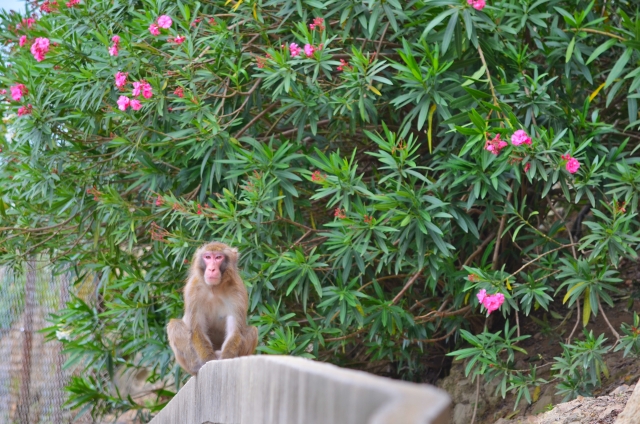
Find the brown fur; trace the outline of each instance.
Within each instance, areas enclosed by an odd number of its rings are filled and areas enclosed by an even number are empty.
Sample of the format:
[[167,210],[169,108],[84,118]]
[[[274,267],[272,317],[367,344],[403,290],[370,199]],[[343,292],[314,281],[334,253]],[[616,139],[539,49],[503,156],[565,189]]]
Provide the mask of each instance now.
[[[258,332],[256,327],[246,325],[248,303],[248,293],[237,271],[238,251],[222,243],[214,242],[202,246],[194,255],[184,292],[185,300],[185,313],[182,319],[171,319],[167,328],[169,342],[179,364],[190,374],[195,375],[201,366],[209,360],[233,358],[253,354],[257,345]],[[201,255],[206,252],[222,252],[226,258],[220,283],[216,285],[205,284],[204,275],[205,265]],[[229,316],[235,324],[227,334]]]

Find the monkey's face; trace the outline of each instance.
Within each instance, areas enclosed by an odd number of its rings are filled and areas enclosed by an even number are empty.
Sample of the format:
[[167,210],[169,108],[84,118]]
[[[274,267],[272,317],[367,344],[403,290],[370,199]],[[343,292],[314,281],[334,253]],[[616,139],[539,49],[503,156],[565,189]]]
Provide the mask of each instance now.
[[202,260],[204,273],[203,277],[206,284],[216,286],[220,284],[222,280],[222,276],[226,269],[227,263],[227,257],[222,252],[210,251],[206,251],[202,253]]

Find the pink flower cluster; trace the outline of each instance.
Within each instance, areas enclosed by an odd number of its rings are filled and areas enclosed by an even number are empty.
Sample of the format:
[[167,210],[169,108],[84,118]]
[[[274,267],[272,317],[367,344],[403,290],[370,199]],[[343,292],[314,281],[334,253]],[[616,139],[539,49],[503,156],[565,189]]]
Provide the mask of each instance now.
[[186,40],[186,36],[180,35],[174,38],[170,37],[167,41],[171,43],[180,44],[181,44]]
[[348,62],[347,63],[344,59],[340,59],[340,64],[337,68],[338,71],[343,71],[344,69],[345,68],[350,69],[351,67]]
[[[133,82],[133,88],[132,95],[136,97],[142,94],[144,98],[148,99],[152,97],[153,94],[151,85],[147,82],[143,80],[137,82]],[[117,103],[120,110],[126,111],[129,106],[134,110],[140,110],[142,107],[142,103],[137,99],[131,99],[127,96],[121,95],[118,100]],[[127,83],[128,73],[122,72],[117,72],[115,76],[115,84],[121,91]]]
[[505,299],[504,294],[500,293],[497,293],[493,295],[487,295],[486,290],[482,288],[477,294],[478,301],[486,308],[489,314],[494,311],[499,309],[502,304],[503,304]]
[[50,42],[48,38],[38,37],[34,42],[31,47],[31,52],[36,60],[39,62],[43,61],[47,52],[49,51]]
[[486,150],[495,155],[498,155],[502,149],[508,145],[508,143],[502,140],[501,141],[501,136],[502,135],[498,134],[491,140],[487,140],[485,144],[485,150]]
[[142,81],[136,82],[133,83],[133,88],[132,95],[135,97],[139,96],[142,92],[143,97],[147,99],[151,98],[153,94],[151,85],[147,82],[143,80]]
[[11,97],[16,101],[20,101],[22,97],[28,94],[28,90],[24,84],[18,84],[10,87]]
[[511,141],[514,146],[518,146],[524,144],[530,145],[532,144],[532,140],[524,130],[518,130],[511,136]]
[[[495,155],[498,155],[502,149],[509,144],[501,139],[501,135],[497,134],[495,138],[491,140],[487,140],[485,144],[485,149]],[[523,130],[517,130],[511,137],[511,141],[513,146],[519,146],[523,144],[531,145],[532,143],[531,137]]]
[[22,35],[19,40],[19,46],[22,47],[27,43],[27,37],[26,35]]
[[31,114],[32,109],[32,105],[30,104],[26,105],[28,106],[23,106],[19,108],[17,112],[18,116],[22,116],[26,115]]
[[127,81],[128,73],[124,72],[117,72],[115,76],[115,85],[120,89],[121,89],[125,86]]
[[20,29],[26,26],[28,28],[26,29],[31,29],[34,24],[35,24],[37,18],[31,17],[21,20],[23,21],[15,27],[18,29]]
[[291,43],[289,46],[290,53],[292,57],[294,57],[299,56],[302,50],[296,43]]
[[71,8],[80,3],[80,0],[69,0],[66,4],[67,8]]
[[312,57],[316,51],[321,49],[321,46],[317,47],[314,46],[310,44],[306,44],[303,49],[299,47],[297,43],[291,43],[289,46],[290,53],[292,57],[300,56],[301,52],[304,50],[305,55],[308,57]]
[[108,51],[111,56],[118,56],[118,54],[120,38],[118,35],[114,35],[112,38],[113,45],[108,49]]
[[316,28],[322,31],[325,29],[324,23],[324,19],[320,17],[316,17],[315,19],[314,17],[313,23],[309,25],[310,30],[315,30]]
[[174,92],[174,94],[180,98],[183,98],[184,96],[184,92],[183,87],[177,87]]
[[58,4],[56,0],[51,1],[47,0],[45,0],[40,6],[40,10],[44,13],[51,13],[57,11],[58,7]]
[[467,0],[467,3],[477,10],[482,10],[486,5],[486,4],[485,0]]
[[570,173],[573,174],[577,172],[580,166],[580,164],[578,160],[574,158],[569,154],[565,154],[567,155],[561,155],[561,158],[566,161],[565,166],[566,170]]
[[160,35],[159,27],[160,28],[166,29],[170,28],[172,24],[172,20],[169,16],[165,15],[161,15],[161,16],[157,18],[156,22],[151,24],[149,27],[149,30],[152,35],[156,36]]

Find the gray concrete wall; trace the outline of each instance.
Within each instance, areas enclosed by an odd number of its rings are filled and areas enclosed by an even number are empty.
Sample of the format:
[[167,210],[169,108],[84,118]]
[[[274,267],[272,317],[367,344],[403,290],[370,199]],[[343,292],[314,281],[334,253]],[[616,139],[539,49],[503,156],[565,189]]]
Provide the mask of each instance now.
[[369,423],[374,424],[445,424],[449,422],[450,399],[446,392],[431,386],[408,383],[375,376],[364,372],[344,369],[328,364],[295,357],[262,355],[207,362],[195,377],[191,378],[165,408],[152,420],[151,424],[345,424]]

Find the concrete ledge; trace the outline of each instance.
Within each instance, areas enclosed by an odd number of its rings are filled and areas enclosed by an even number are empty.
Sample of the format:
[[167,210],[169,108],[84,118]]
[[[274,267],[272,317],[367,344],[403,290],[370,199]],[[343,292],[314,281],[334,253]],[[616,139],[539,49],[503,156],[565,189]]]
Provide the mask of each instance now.
[[259,355],[219,361],[210,361],[202,367],[196,377],[192,377],[162,411],[152,420],[151,424],[317,424],[361,423],[382,424],[448,424],[450,401],[448,393],[431,386],[408,383],[375,376],[364,372],[343,369],[333,365],[296,357]]

